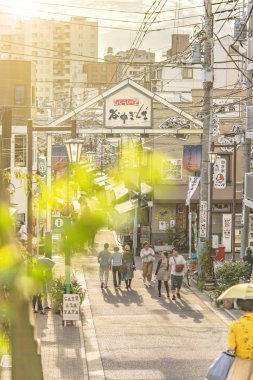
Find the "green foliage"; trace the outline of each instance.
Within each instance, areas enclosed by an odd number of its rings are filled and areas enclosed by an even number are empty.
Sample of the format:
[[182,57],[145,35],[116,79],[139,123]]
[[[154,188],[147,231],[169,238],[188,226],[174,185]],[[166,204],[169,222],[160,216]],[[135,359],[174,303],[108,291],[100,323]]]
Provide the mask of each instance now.
[[224,291],[230,287],[239,283],[241,278],[247,276],[248,272],[248,264],[242,261],[238,261],[234,262],[230,261],[231,262],[226,262],[216,269],[215,277],[216,279],[215,291],[214,292],[216,300]]
[[[52,311],[56,313],[60,312],[63,300],[63,296],[65,293],[65,289],[66,285],[65,283],[65,279],[63,276],[59,276],[53,280],[49,287],[49,291],[51,302]],[[71,278],[71,293],[79,295],[81,304],[83,301],[85,296],[85,292],[75,278]]]

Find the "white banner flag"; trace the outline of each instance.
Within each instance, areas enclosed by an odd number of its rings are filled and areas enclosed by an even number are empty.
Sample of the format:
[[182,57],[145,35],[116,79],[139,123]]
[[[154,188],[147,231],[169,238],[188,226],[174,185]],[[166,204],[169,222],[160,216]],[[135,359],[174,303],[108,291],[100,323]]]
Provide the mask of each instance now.
[[224,158],[217,158],[214,165],[214,171],[213,175],[214,187],[216,189],[225,189],[226,187],[226,159]]
[[186,202],[186,206],[189,206],[190,202],[190,200],[192,196],[196,190],[198,186],[200,179],[200,177],[190,176],[189,178],[188,193],[187,191]]

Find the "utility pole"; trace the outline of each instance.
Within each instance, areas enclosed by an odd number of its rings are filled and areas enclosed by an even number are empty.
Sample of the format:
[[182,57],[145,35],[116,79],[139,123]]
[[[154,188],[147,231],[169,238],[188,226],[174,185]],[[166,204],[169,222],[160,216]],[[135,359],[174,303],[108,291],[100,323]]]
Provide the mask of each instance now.
[[9,194],[7,190],[8,181],[6,175],[8,173],[10,173],[11,159],[11,145],[12,123],[12,108],[2,108],[2,130],[1,143],[0,148],[1,146],[0,155],[0,189],[1,187],[0,201],[8,204],[10,200]]
[[[203,65],[204,71],[203,90],[204,88],[203,105],[201,112],[203,124],[202,145],[202,156],[200,198],[200,213],[203,212],[200,216],[205,225],[199,234],[199,256],[203,255],[206,248],[206,242],[209,236],[211,217],[210,187],[211,183],[210,172],[210,165],[208,159],[208,152],[210,152],[212,131],[212,109],[213,103],[212,99],[213,93],[213,23],[212,4],[212,0],[204,0],[205,12],[205,26],[206,34],[204,44],[204,60]],[[208,242],[210,248],[211,241]],[[199,264],[199,268],[201,271],[200,262]],[[208,249],[209,254],[212,252]]]
[[[243,213],[242,211],[243,218],[242,222],[243,226],[241,232],[241,243],[240,256],[242,259],[245,254],[245,251],[248,244],[249,234],[249,210],[250,212],[249,206],[243,205]],[[251,143],[251,139],[245,138],[242,145],[243,149],[243,173],[250,172],[250,161]],[[246,69],[246,76],[247,78],[246,83],[246,107],[252,106],[252,70]],[[250,13],[253,6],[253,1],[249,0],[248,5],[248,13],[250,16],[248,23],[247,38],[247,55],[249,58],[250,52],[249,44],[249,40],[253,35],[252,31],[253,23],[253,17]],[[249,128],[252,124],[252,120],[248,117],[246,117],[245,131],[249,130]],[[247,69],[248,62],[246,62],[246,67]]]

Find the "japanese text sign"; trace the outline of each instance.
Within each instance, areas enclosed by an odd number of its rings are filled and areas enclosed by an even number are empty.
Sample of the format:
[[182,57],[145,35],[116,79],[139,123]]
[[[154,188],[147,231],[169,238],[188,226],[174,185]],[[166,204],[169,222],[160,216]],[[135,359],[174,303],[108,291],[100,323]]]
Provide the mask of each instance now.
[[205,201],[201,201],[200,208],[200,214],[199,212],[200,218],[200,232],[199,237],[202,238],[206,238],[207,234],[207,202]]
[[109,96],[105,99],[105,103],[104,122],[105,127],[132,127],[139,128],[146,127],[151,127],[151,117],[152,103],[151,98],[143,93],[138,91],[130,86],[128,86]]
[[214,165],[214,176],[213,174],[214,188],[217,189],[225,189],[226,187],[226,159],[222,158],[217,158]]

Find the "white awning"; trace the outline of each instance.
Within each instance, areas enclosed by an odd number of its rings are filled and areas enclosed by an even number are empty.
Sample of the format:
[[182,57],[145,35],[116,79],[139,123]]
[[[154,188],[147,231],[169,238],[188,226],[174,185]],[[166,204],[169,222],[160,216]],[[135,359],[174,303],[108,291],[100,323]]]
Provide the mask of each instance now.
[[138,205],[138,200],[136,199],[134,200],[130,200],[119,204],[114,207],[116,211],[120,214],[121,214],[134,210]]
[[116,185],[114,186],[113,189],[115,196],[116,200],[120,199],[121,198],[129,193],[129,190],[126,188],[124,183],[120,183],[122,184]]

